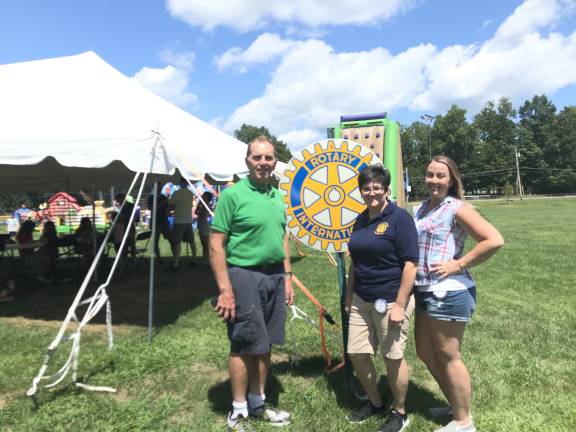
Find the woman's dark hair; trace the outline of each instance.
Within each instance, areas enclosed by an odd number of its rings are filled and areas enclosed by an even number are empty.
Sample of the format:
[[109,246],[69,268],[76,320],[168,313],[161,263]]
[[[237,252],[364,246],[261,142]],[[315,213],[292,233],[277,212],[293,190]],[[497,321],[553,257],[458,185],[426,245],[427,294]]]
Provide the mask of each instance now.
[[57,238],[57,234],[56,227],[53,221],[46,221],[43,226],[42,238],[50,240]]
[[90,217],[82,217],[79,225],[78,230],[92,230],[92,221]]
[[205,191],[202,195],[202,199],[208,204],[213,198],[213,194],[211,192],[207,191]]
[[390,184],[391,178],[389,171],[381,164],[376,164],[365,167],[358,176],[358,184],[360,189],[365,185],[371,182],[379,183],[386,189],[388,189]]
[[31,220],[25,220],[20,226],[18,233],[18,234],[22,233],[31,234],[34,232],[35,226],[35,222]]

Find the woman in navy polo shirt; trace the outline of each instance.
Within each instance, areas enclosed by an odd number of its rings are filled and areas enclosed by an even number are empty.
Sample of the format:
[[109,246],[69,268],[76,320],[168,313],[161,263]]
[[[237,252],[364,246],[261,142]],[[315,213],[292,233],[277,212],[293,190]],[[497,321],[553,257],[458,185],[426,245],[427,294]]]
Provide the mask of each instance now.
[[[429,163],[426,171],[425,184],[430,196],[415,212],[414,217],[419,237],[419,260],[415,286],[416,309],[415,334],[417,353],[437,382],[452,408],[434,409],[438,413],[453,414],[453,421],[434,432],[476,432],[470,414],[471,386],[469,375],[460,355],[460,350],[466,325],[470,320],[475,307],[476,292],[475,283],[467,269],[479,264],[490,258],[505,242],[498,231],[478,213],[463,202],[463,187],[459,170],[453,161],[445,156],[436,156]],[[478,242],[468,253],[464,254],[464,244],[468,233]]]
[[372,359],[379,346],[386,365],[388,381],[393,398],[391,409],[380,430],[386,432],[400,432],[409,424],[404,406],[409,378],[408,367],[403,357],[407,339],[409,323],[414,307],[414,301],[411,294],[418,260],[417,234],[412,217],[405,210],[388,200],[389,193],[390,173],[380,164],[366,167],[359,175],[358,182],[360,191],[367,208],[356,220],[349,244],[349,249],[352,261],[346,293],[346,307],[349,312],[349,326],[348,351],[356,373],[369,399],[365,406],[349,414],[348,419],[352,422],[361,422],[372,415],[385,413],[384,403],[377,386],[378,377]]

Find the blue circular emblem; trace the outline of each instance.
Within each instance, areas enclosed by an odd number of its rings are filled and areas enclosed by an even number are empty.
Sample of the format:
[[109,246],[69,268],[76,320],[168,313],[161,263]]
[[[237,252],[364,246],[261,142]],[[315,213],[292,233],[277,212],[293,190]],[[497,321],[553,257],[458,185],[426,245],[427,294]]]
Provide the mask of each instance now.
[[294,155],[280,179],[279,188],[284,197],[287,212],[288,226],[291,233],[302,242],[315,249],[330,252],[343,252],[347,250],[347,242],[351,234],[353,224],[356,218],[365,208],[357,183],[357,175],[365,166],[381,162],[376,155],[360,144],[350,141],[338,139],[329,139],[314,143]]

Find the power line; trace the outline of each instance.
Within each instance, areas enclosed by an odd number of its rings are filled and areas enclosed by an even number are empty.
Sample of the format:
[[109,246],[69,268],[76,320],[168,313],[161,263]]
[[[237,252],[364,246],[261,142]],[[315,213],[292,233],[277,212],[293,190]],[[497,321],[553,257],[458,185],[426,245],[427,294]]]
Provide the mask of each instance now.
[[521,167],[522,170],[530,170],[549,171],[576,171],[576,169],[570,168],[547,168],[525,167]]
[[503,168],[505,169],[494,170],[484,171],[468,173],[462,173],[462,177],[466,177],[478,174],[494,173],[499,172],[512,170],[514,168]]

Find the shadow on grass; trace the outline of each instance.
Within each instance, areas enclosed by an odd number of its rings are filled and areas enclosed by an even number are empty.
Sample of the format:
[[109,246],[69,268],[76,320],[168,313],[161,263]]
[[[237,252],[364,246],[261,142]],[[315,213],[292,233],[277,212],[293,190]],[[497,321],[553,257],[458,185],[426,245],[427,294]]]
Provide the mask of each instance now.
[[[212,386],[208,391],[208,399],[211,404],[211,408],[216,414],[225,415],[230,411],[232,403],[232,397],[230,383],[229,379]],[[279,395],[285,391],[282,385],[275,375],[273,368],[271,368],[266,385],[266,403],[274,407],[278,407]]]
[[311,356],[309,357],[305,357],[294,363],[288,361],[284,361],[272,364],[271,368],[271,372],[279,375],[290,374],[305,377],[312,377],[321,375],[325,373],[325,361],[323,357],[319,356]]
[[[326,381],[333,390],[339,406],[349,410],[360,406],[364,402],[360,399],[364,397],[365,393],[360,383],[353,374],[351,364],[344,367],[331,374],[325,373],[322,365],[322,370]],[[446,405],[446,401],[439,399],[434,393],[410,380],[406,402],[407,411],[417,413],[429,419],[434,419],[428,412],[429,408],[442,406]],[[381,374],[378,384],[380,393],[388,406],[389,406],[393,399],[392,395],[389,389],[387,377]],[[318,360],[323,361],[320,357]]]
[[[208,266],[193,266],[184,258],[178,271],[167,271],[170,265],[170,259],[156,267],[155,274],[154,309],[154,325],[158,327],[174,323],[181,315],[198,306],[217,293],[216,286]],[[81,285],[81,280],[47,285],[33,279],[19,278],[16,281],[16,291],[14,301],[4,304],[0,311],[0,317],[14,317],[32,320],[53,321],[63,321]],[[149,290],[149,259],[144,259],[140,266],[127,268],[122,274],[115,274],[107,290],[113,310],[113,323],[140,326],[147,326]],[[105,324],[105,308],[90,322],[96,324]],[[83,298],[87,298],[94,293],[99,284],[90,282]],[[85,309],[80,310],[81,317]],[[101,274],[101,280],[106,275]]]

